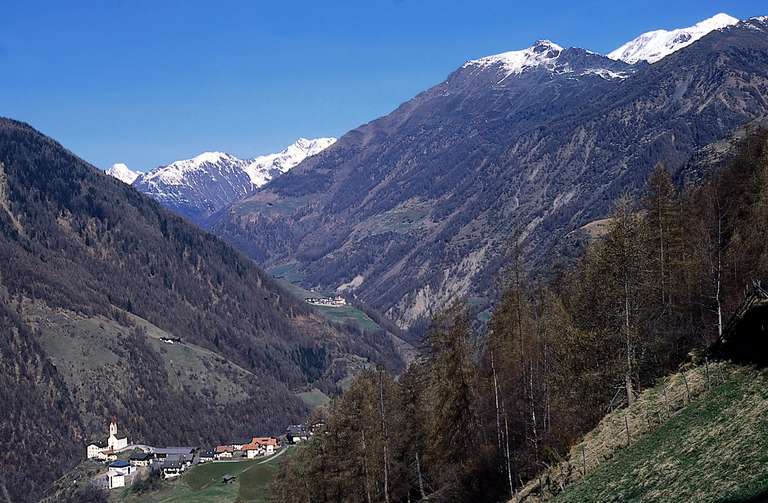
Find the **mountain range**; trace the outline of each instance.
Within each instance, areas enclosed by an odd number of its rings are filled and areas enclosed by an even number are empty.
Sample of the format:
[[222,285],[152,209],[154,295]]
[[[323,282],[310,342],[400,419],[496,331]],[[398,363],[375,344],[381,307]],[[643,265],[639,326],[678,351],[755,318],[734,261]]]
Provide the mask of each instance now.
[[123,163],[114,164],[107,173],[134,187],[138,190],[152,197],[168,208],[198,224],[203,224],[210,215],[249,194],[274,178],[286,172],[308,157],[315,155],[335,142],[336,138],[324,138],[310,139],[301,138],[278,153],[259,156],[251,159],[240,159],[224,152],[205,152],[190,159],[176,161],[144,173],[132,171]]
[[659,161],[676,173],[699,150],[728,136],[734,129],[768,112],[768,23],[764,17],[739,21],[721,13],[688,29],[648,32],[606,56],[579,48],[564,48],[551,41],[538,41],[529,48],[468,61],[441,83],[417,95],[387,115],[352,130],[327,149],[244,198],[217,212],[206,223],[213,232],[234,244],[264,266],[291,267],[305,285],[346,291],[388,315],[403,327],[416,328],[437,309],[462,296],[482,310],[492,302],[503,271],[517,253],[530,271],[542,271],[558,259],[555,246],[570,232],[606,215],[618,194],[642,192],[648,174]]

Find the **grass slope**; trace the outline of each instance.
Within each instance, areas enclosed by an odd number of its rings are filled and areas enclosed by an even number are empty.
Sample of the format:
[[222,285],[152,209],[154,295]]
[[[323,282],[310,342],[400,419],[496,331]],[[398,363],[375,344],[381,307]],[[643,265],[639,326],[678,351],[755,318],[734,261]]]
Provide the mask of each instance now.
[[669,419],[625,448],[616,451],[610,459],[600,464],[582,479],[567,487],[565,491],[553,499],[556,503],[693,501],[726,503],[768,501],[768,376],[767,372],[744,368],[737,368],[723,374],[724,380],[680,410]]
[[[340,324],[351,323],[357,325],[360,329],[368,331],[386,331],[373,320],[360,310],[351,305],[348,305],[340,307],[320,306],[312,306],[313,309],[329,321]],[[273,269],[269,271],[279,278],[277,282],[301,300],[313,297],[323,297],[335,295],[333,292],[311,292],[291,282],[286,278],[291,277],[296,277],[294,272],[290,272],[286,273],[282,268],[277,271],[289,275],[281,277]]]
[[[114,503],[262,503],[267,502],[268,486],[276,475],[281,463],[294,454],[290,448],[287,452],[273,456],[267,460],[257,460],[208,463],[196,466],[178,480],[165,482],[159,491],[138,496],[128,490],[112,492],[109,500]],[[236,482],[228,484],[222,483],[222,477],[228,473],[237,476]]]

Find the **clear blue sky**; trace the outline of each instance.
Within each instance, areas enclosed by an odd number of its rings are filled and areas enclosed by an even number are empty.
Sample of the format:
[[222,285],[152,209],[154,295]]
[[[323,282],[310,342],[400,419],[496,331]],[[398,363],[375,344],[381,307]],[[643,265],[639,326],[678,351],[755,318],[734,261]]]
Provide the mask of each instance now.
[[768,4],[764,0],[540,1],[359,0],[295,1],[151,1],[133,0],[63,1],[1,0],[0,5],[0,114],[29,122],[93,164],[103,168],[121,160],[139,171],[215,148],[245,157],[278,150],[300,136],[336,136],[386,113],[420,91],[439,82],[468,59],[529,46],[535,39],[548,38],[564,46],[578,46],[604,53],[648,29],[685,27],[721,11],[740,18],[768,14]]

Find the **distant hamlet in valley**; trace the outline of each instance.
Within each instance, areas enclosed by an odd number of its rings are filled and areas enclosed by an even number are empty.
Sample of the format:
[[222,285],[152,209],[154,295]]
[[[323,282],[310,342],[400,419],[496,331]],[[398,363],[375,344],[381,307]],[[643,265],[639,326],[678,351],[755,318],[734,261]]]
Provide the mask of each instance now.
[[309,297],[304,300],[309,304],[318,306],[339,307],[347,305],[346,300],[341,296],[336,296],[334,297]]

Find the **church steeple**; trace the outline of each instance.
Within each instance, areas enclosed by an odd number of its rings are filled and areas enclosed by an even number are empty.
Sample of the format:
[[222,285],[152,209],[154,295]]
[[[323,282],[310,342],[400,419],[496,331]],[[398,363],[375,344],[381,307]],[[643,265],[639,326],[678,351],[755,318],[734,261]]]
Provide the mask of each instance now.
[[116,417],[113,416],[112,420],[109,427],[109,432],[110,436],[114,436],[117,437],[117,434],[118,430]]

